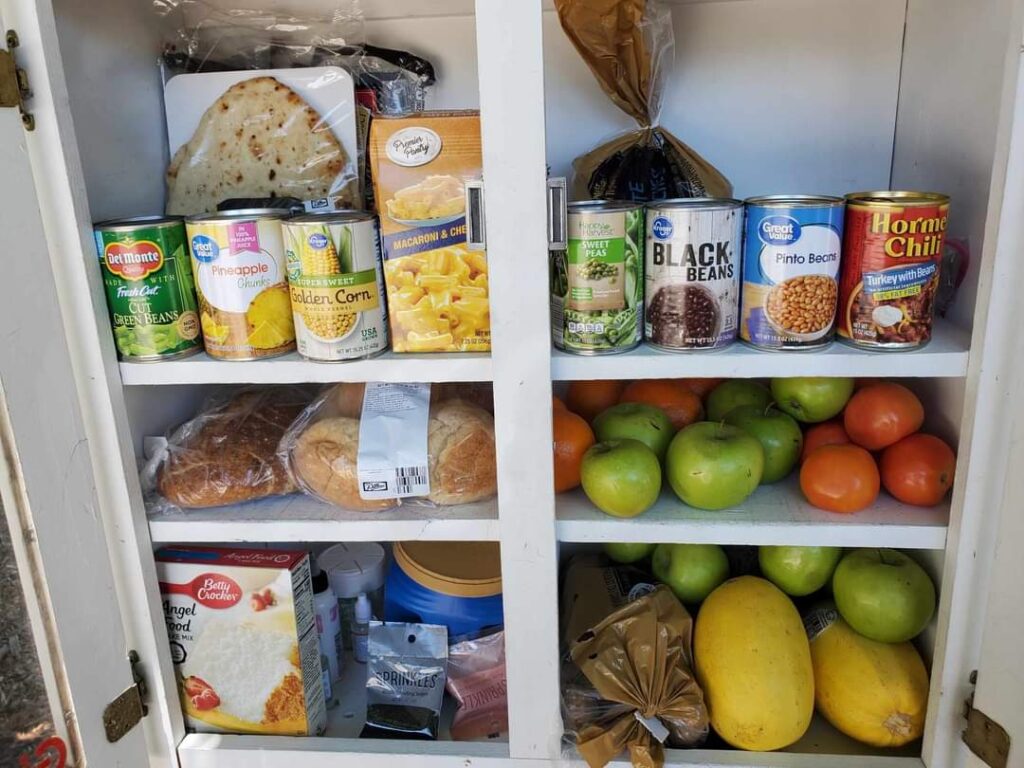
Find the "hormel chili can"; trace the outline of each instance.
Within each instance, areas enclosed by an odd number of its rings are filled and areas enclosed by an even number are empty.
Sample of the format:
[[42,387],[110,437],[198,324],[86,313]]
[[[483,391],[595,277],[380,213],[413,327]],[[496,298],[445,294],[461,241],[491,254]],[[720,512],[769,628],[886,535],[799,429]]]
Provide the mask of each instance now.
[[730,199],[695,198],[661,201],[647,206],[647,246],[645,250],[645,336],[651,345],[671,351],[685,351],[720,348],[730,344],[737,338],[740,271],[744,219],[742,202]]
[[931,338],[934,306],[949,210],[949,196],[934,193],[883,191],[847,195],[842,267],[839,294],[840,305],[838,332],[845,341],[866,348],[886,350],[912,349],[925,345]]

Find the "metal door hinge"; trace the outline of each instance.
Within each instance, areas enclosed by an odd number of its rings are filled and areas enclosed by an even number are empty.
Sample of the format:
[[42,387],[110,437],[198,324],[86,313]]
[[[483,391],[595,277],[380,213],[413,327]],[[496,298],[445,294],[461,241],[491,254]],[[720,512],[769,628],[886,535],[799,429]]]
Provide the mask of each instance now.
[[139,657],[136,651],[131,650],[128,656],[134,683],[108,704],[103,713],[103,721],[107,739],[112,743],[119,740],[147,715],[148,709],[143,700],[146,693],[146,687],[144,679],[137,669]]
[[[1004,728],[980,710],[974,708],[974,692],[972,691],[965,702],[964,715],[967,721],[967,727],[961,732],[962,739],[971,751],[987,765],[991,768],[1007,768],[1011,738]],[[975,685],[977,681],[977,670],[971,672],[970,679],[971,684]]]
[[14,59],[13,50],[19,46],[19,40],[17,34],[13,29],[6,32],[6,49],[0,49],[0,107],[9,108],[17,108],[20,113],[24,128],[29,131],[34,130],[35,124],[33,115],[26,111],[24,102],[31,94],[27,73],[22,68],[18,67]]

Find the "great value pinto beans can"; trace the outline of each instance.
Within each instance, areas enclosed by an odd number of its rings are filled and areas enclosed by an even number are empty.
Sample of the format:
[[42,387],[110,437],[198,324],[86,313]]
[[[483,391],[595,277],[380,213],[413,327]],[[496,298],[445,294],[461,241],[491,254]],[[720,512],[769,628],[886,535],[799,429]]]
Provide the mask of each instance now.
[[376,356],[388,347],[388,325],[377,219],[370,214],[352,211],[335,214],[320,214],[293,218],[283,224],[289,286],[299,354],[312,360],[323,361],[355,360]]
[[186,218],[186,227],[196,285],[205,348],[210,357],[226,360],[252,360],[276,356],[295,350],[295,333],[286,274],[286,265],[281,222],[290,215],[286,210],[276,209],[247,209]]
[[936,193],[881,191],[847,195],[842,272],[839,291],[840,311],[838,330],[841,337],[852,344],[872,349],[889,350],[913,349],[925,345],[931,338],[933,315],[950,202],[948,196]]
[[649,344],[671,351],[685,351],[720,348],[732,344],[737,335],[740,277],[740,258],[743,230],[743,203],[730,199],[695,198],[663,201],[648,205],[645,274],[645,334]]
[[743,270],[742,315],[740,333],[742,339],[754,346],[770,350],[808,350],[828,345],[833,339],[836,313],[843,227],[843,200],[835,197],[801,196],[766,196],[747,199]]
[[571,203],[567,206],[567,249],[550,251],[550,301],[553,343],[558,348],[573,353],[591,355],[623,352],[638,346],[642,339],[644,244],[644,211],[641,205],[625,202],[594,201]]

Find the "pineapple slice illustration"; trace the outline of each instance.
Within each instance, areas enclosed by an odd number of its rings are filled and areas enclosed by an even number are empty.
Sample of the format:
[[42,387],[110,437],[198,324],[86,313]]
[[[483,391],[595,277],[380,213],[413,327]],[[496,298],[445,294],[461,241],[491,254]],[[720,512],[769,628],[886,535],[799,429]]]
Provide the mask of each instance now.
[[260,292],[251,302],[246,313],[248,332],[247,344],[257,349],[273,349],[293,342],[295,338],[290,297],[286,284],[276,284]]

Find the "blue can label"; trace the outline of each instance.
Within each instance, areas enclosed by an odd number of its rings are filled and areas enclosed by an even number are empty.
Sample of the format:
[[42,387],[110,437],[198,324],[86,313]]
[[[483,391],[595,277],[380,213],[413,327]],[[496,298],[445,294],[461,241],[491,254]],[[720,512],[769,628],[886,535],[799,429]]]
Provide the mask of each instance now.
[[740,334],[743,339],[757,346],[774,349],[806,348],[827,344],[833,336],[836,316],[844,205],[823,200],[822,205],[748,204],[746,212],[743,264],[743,283]]

